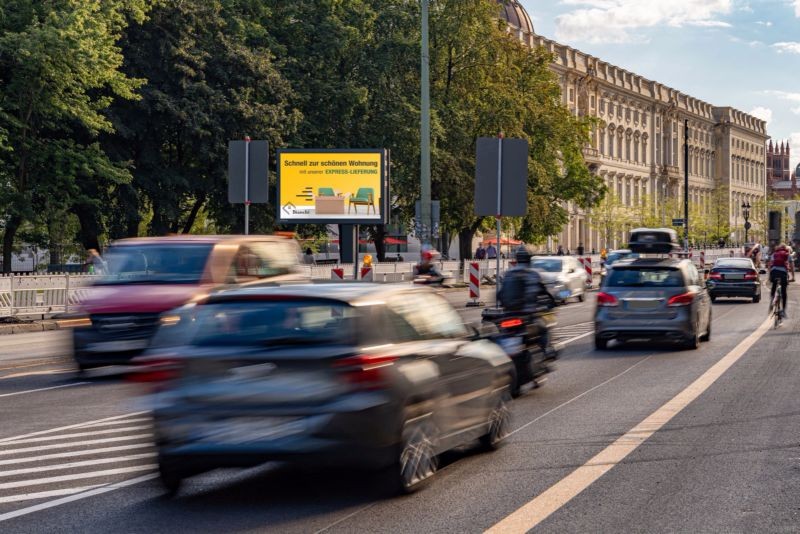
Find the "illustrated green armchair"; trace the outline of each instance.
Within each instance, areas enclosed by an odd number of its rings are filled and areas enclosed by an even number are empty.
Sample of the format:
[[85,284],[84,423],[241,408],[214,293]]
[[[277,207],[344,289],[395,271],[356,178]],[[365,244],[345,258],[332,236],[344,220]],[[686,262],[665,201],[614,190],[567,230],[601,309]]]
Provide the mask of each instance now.
[[336,196],[334,189],[329,187],[322,187],[318,189],[318,196]]
[[367,214],[369,214],[369,207],[371,206],[373,210],[373,213],[377,213],[375,203],[374,188],[359,188],[355,195],[349,197],[348,212],[350,214],[352,206],[355,206],[356,213],[358,213],[358,206],[367,206]]

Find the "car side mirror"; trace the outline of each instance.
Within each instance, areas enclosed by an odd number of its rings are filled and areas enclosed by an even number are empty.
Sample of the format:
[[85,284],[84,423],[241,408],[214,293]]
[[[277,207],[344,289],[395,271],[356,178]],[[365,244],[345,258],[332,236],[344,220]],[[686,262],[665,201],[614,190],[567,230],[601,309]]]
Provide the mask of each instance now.
[[764,269],[760,269],[759,272],[760,275],[766,275],[767,273],[768,272]]

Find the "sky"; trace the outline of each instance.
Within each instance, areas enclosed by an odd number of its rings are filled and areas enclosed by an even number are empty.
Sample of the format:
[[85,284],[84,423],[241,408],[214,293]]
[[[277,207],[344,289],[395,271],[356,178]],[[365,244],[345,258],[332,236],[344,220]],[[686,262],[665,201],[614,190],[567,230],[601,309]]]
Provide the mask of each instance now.
[[716,106],[730,106],[768,121],[767,130],[773,141],[790,141],[792,148],[792,168],[800,162],[800,0],[519,0],[532,18],[536,33],[595,56],[615,65],[681,91]]

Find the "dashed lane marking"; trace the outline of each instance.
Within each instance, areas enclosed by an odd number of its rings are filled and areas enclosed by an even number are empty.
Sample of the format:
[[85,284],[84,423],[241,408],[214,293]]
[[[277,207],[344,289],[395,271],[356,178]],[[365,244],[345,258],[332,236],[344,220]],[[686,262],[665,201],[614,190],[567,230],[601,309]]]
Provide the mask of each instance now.
[[0,460],[0,466],[5,465],[11,465],[56,459],[71,458],[79,456],[85,456],[110,452],[128,451],[136,449],[153,447],[151,443],[140,443],[136,444],[93,449],[87,449],[76,451],[43,455],[5,460]]
[[152,427],[149,425],[139,425],[137,426],[133,426],[85,432],[81,432],[68,434],[61,434],[53,436],[43,436],[10,441],[4,444],[18,445],[21,444],[60,440],[78,437],[94,436],[99,435],[114,434],[127,431],[131,431],[146,430]]
[[86,422],[78,423],[60,427],[39,431],[29,433],[21,435],[4,438],[0,438],[0,444],[1,444],[11,441],[16,441],[22,438],[58,432],[66,430],[88,426],[127,418],[146,414],[146,411],[139,411],[120,415],[103,418]]
[[0,455],[9,455],[46,450],[50,450],[62,448],[69,448],[77,446],[90,445],[115,442],[136,440],[137,439],[146,439],[152,437],[149,433],[135,435],[92,440],[87,440],[75,442],[61,443],[42,446],[31,447],[9,450],[0,450]]
[[105,458],[66,463],[41,467],[16,469],[14,470],[0,471],[0,478],[16,476],[23,474],[63,470],[96,465],[102,465],[112,463],[123,463],[142,459],[155,457],[157,453],[145,453],[133,455]]
[[76,382],[72,383],[49,387],[30,390],[21,391],[10,393],[0,394],[0,398],[20,395],[38,392],[76,386],[88,384],[88,382]]

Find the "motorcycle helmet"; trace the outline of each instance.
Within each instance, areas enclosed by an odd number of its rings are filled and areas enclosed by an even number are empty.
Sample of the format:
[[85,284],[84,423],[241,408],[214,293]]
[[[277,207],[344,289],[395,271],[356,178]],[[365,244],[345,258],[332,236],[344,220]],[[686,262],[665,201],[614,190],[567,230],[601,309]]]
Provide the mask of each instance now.
[[434,249],[431,249],[423,251],[421,256],[423,261],[433,261],[437,254],[438,254],[437,251],[433,250]]
[[518,263],[528,264],[531,262],[532,254],[528,248],[524,245],[520,245],[517,249],[515,254],[515,258]]

